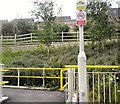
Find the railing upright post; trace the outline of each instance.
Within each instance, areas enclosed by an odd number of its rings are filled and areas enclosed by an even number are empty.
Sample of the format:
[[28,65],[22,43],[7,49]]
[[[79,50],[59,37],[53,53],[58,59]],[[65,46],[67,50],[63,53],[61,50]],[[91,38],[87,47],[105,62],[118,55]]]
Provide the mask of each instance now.
[[[43,82],[43,87],[45,87],[45,78],[43,78]],[[45,76],[45,70],[43,68],[43,77]]]
[[14,45],[16,45],[16,35],[15,33],[14,43],[15,41]]
[[109,103],[111,103],[111,81],[110,72],[109,75]]
[[31,44],[32,42],[32,37],[33,39],[32,33],[30,33],[31,35]]
[[63,88],[63,70],[61,68],[60,73],[60,89],[62,92]]
[[18,70],[18,80],[17,85],[19,88],[20,84],[20,70],[18,68],[17,72]]
[[75,78],[76,74],[75,67],[73,70],[73,84],[74,82],[73,87],[74,91],[76,89],[75,84],[76,86],[76,76]]
[[3,43],[3,35],[1,35],[1,45],[0,43],[1,47]]
[[115,86],[114,84],[115,90],[115,104],[117,100],[116,99],[116,73],[114,73],[114,80]]
[[95,96],[94,92],[95,88],[94,83],[95,85],[94,81],[95,83],[94,73],[92,73],[92,77],[93,87],[93,93],[92,91],[93,95],[93,101],[92,102],[96,101],[94,99],[94,94]]
[[98,101],[100,104],[100,76],[98,72]]

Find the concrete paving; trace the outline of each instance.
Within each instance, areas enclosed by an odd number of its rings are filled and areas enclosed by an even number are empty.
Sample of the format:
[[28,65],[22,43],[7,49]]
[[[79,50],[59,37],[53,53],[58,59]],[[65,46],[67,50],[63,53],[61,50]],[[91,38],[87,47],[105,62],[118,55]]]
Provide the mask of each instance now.
[[50,102],[52,103],[50,104],[55,103],[65,104],[65,96],[64,92],[56,91],[47,91],[39,90],[23,89],[19,89],[7,88],[3,88],[3,95],[8,96],[9,99],[6,101],[2,103],[5,104],[14,104],[14,103],[16,104],[18,102],[20,103],[21,101],[21,104],[25,102],[30,102],[28,103],[33,102],[33,103],[37,102],[43,102],[41,103],[45,102],[48,103],[46,102],[50,103]]

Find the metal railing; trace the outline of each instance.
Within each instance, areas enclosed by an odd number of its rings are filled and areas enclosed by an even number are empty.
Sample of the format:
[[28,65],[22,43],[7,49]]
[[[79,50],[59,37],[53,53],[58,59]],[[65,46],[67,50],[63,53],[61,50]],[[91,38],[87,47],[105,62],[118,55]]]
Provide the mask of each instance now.
[[[117,94],[119,90],[117,89],[120,89],[120,77],[117,76],[120,76],[120,70],[119,72],[120,66],[86,66],[88,71],[87,72],[88,89],[89,95],[88,93],[89,97],[89,102],[99,102],[103,103],[112,102],[116,102],[114,103],[118,102],[120,96]],[[68,66],[70,65],[66,66],[66,68],[73,70],[74,70],[73,77],[74,81],[73,79],[73,89],[74,91],[72,92],[76,93],[76,91],[78,96],[78,72],[77,70],[78,66],[74,65],[72,65]],[[65,99],[69,98],[68,92],[66,92],[66,96],[67,98]],[[66,91],[70,91],[68,90],[70,89],[66,90]],[[73,96],[74,95],[70,96],[73,97]],[[70,100],[71,99],[67,100],[70,101]],[[119,80],[118,82],[116,81]]]
[[[20,79],[24,78],[31,79],[31,78],[34,79],[42,79],[42,83],[43,81],[42,86],[43,87],[45,87],[45,79],[58,79],[59,83],[59,88],[61,91],[64,90],[63,85],[63,79],[65,79],[65,77],[63,77],[63,70],[66,68],[5,68],[6,71],[9,70],[8,74],[7,71],[3,76],[3,78],[13,78],[17,78],[17,86],[20,87],[21,86],[20,83]],[[40,75],[22,75],[20,74],[26,71],[31,71],[29,70],[34,71],[38,71],[36,72],[40,74],[41,73],[43,74]],[[50,75],[46,75],[45,71],[49,71],[50,74],[52,72],[52,70],[54,74]],[[54,72],[54,71],[59,71],[55,73]],[[43,71],[41,72],[39,73],[39,71]],[[11,74],[12,72],[12,76]],[[6,79],[8,80],[10,79]]]
[[[118,102],[118,96],[117,92],[119,88],[119,84],[120,82],[117,82],[118,78],[120,80],[118,76],[120,75],[120,70],[119,72],[120,66],[93,66],[88,65],[86,67],[88,71],[87,72],[88,89],[89,95],[89,102],[103,102],[101,103],[110,102]],[[66,99],[70,94],[77,93],[78,91],[78,75],[77,68],[79,68],[75,65],[71,65],[69,66],[65,66],[65,68],[5,68],[5,70],[8,70],[14,72],[12,71],[17,72],[15,75],[11,75],[11,73],[3,75],[4,78],[17,78],[17,86],[20,87],[20,82],[22,78],[35,79],[42,79],[43,83],[43,86],[45,86],[45,84],[44,80],[47,79],[57,79],[59,83],[59,88],[62,92],[64,90],[66,93]],[[20,74],[24,72],[22,71],[31,71],[29,70],[35,71],[39,71],[41,70],[43,74],[41,75],[22,75]],[[68,69],[71,70],[72,68],[73,72],[73,77],[70,77],[73,78],[73,87],[70,86],[70,81],[68,78]],[[56,76],[56,73],[48,75],[46,75],[46,71],[49,71],[49,73],[56,71],[58,71]],[[73,88],[73,93],[69,93],[69,95],[68,94],[69,89],[70,89]],[[7,73],[6,71],[5,73]]]
[[[1,41],[3,45],[26,45],[33,44],[37,44],[39,41],[38,37],[34,34],[32,33],[28,34],[24,34],[20,35],[15,34],[14,36],[5,36],[1,35],[0,40]],[[78,43],[79,41],[79,37],[78,32],[62,32],[64,31],[57,33],[54,34],[58,34],[59,38],[58,39],[53,41],[52,44],[56,44],[67,43]],[[89,36],[87,35],[85,35],[85,41],[89,40]]]

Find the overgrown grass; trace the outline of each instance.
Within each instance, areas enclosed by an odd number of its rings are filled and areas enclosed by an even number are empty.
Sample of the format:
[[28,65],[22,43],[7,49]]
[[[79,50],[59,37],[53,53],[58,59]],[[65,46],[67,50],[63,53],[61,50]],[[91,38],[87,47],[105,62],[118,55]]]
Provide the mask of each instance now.
[[[70,45],[56,46],[58,47],[54,46],[49,47],[49,55],[48,52],[48,47],[41,45],[36,50],[28,51],[21,50],[14,52],[11,51],[13,50],[8,49],[3,52],[2,54],[2,58],[3,62],[5,65],[5,67],[63,67],[66,65],[77,65],[77,58],[79,50],[79,46],[77,45]],[[85,50],[87,58],[87,64],[96,65],[118,65],[118,47],[117,42],[111,42],[113,43],[108,43],[104,45],[104,47],[100,46],[102,45],[97,44],[93,46],[89,45],[91,44],[85,46]]]

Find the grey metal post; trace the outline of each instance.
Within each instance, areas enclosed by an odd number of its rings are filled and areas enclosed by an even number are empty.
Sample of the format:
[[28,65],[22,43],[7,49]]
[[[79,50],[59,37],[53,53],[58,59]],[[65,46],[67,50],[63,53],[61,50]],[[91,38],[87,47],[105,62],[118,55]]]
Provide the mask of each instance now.
[[[0,84],[0,100],[2,97],[2,85]],[[0,72],[0,83],[2,82],[2,72]],[[2,70],[2,64],[0,64],[0,70]]]
[[[45,78],[43,78],[43,82],[43,87],[45,87]],[[43,77],[45,76],[45,70],[43,68]]]
[[18,68],[18,80],[17,85],[19,88],[20,84],[20,70]]
[[79,31],[77,31],[77,44],[79,41]]
[[68,71],[68,102],[72,103],[73,90],[73,69],[69,68]]
[[79,89],[79,102],[88,102],[88,97],[87,82],[86,67],[86,56],[84,50],[84,42],[83,29],[83,25],[80,25],[79,27],[79,31],[80,43],[79,41],[80,48],[78,58],[78,75]]
[[76,72],[74,67],[73,72],[73,88],[75,91],[76,87],[75,88],[76,81],[76,77],[75,79],[76,75],[75,71]]

